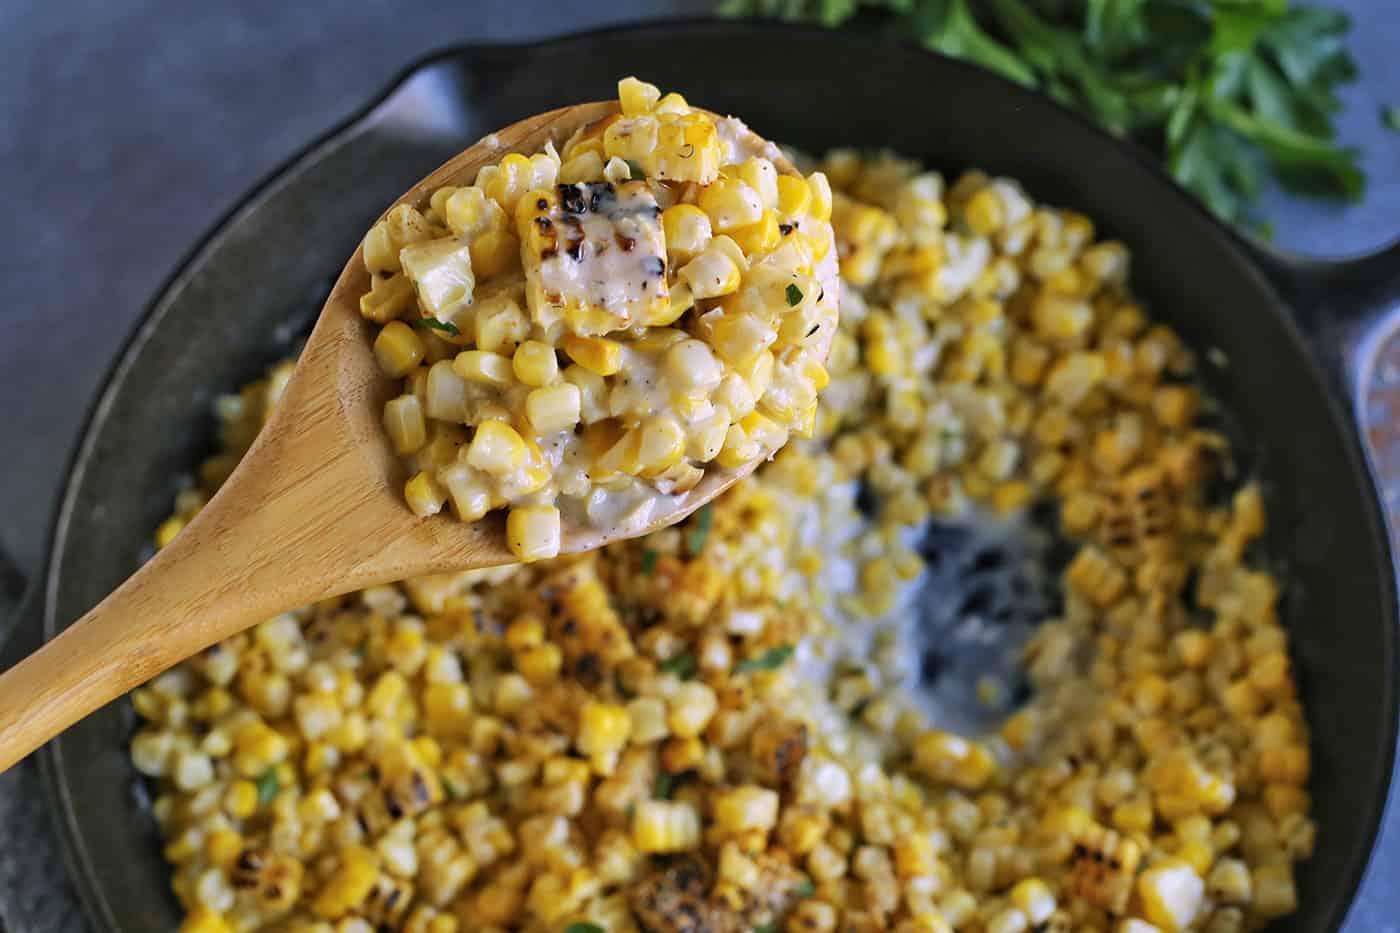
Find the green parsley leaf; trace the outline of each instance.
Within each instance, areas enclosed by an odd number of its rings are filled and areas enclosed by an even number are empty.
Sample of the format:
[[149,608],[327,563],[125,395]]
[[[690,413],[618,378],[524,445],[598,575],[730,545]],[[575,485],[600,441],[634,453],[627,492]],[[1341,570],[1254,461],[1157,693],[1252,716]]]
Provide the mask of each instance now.
[[[1351,25],[1346,14],[1312,0],[890,0],[720,0],[721,14],[812,21],[833,27],[853,20],[979,65],[1076,108],[1112,132],[1155,151],[1173,176],[1221,218],[1253,226],[1260,220],[1252,208],[1271,180],[1303,196],[1355,200],[1364,186],[1359,152],[1336,141],[1336,118],[1342,107],[1338,91],[1358,73],[1345,41]],[[1400,133],[1400,106],[1382,107],[1381,122]]]
[[633,180],[641,180],[645,178],[645,172],[641,165],[634,160],[625,160],[629,170],[629,178]]
[[368,648],[367,643],[361,643],[355,647],[352,651],[355,657],[362,659],[366,657]]
[[659,552],[651,548],[646,548],[641,555],[640,572],[642,576],[650,576],[654,571],[659,558]]
[[767,650],[762,654],[755,658],[746,659],[735,666],[735,673],[745,673],[763,670],[773,670],[783,665],[794,653],[794,646],[790,644],[784,644]]
[[258,807],[267,806],[276,796],[280,789],[280,784],[275,767],[266,770],[256,783]]
[[692,557],[699,555],[703,549],[710,533],[713,522],[713,507],[707,504],[695,513],[687,538],[687,549]]
[[765,923],[752,928],[752,933],[777,933],[777,928],[775,924],[769,923]]
[[444,321],[434,317],[423,317],[411,322],[411,326],[420,329],[428,329],[440,331],[452,336],[458,336],[460,332],[456,325],[448,321]]
[[605,933],[604,928],[596,924],[588,922],[575,922],[568,925],[564,933]]
[[462,792],[452,780],[444,776],[440,780],[448,799],[457,799],[463,796]]
[[815,886],[812,880],[808,877],[804,876],[797,886],[796,891],[797,895],[801,898],[809,898],[815,894]]
[[696,669],[696,661],[692,652],[684,652],[676,656],[661,662],[658,666],[659,672],[674,674],[683,679],[689,679],[694,676]]
[[1394,132],[1400,132],[1400,105],[1386,105],[1381,110],[1381,121],[1386,128]]
[[660,800],[670,800],[676,780],[676,776],[663,772],[657,776],[653,792],[653,798]]
[[787,302],[790,307],[794,307],[801,303],[805,295],[798,286],[790,283],[786,286],[785,293]]

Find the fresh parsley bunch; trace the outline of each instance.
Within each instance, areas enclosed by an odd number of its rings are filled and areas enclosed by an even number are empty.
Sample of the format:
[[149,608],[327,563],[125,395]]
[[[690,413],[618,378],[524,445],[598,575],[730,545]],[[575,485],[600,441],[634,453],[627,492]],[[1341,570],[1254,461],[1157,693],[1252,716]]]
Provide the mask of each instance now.
[[1336,144],[1333,119],[1340,106],[1337,87],[1355,77],[1355,65],[1342,42],[1350,24],[1344,12],[1280,0],[721,0],[721,13],[840,24],[858,16],[897,36],[915,39],[932,49],[979,64],[1084,112],[1115,134],[1138,141],[1161,155],[1173,176],[1223,218],[1233,221],[1257,220],[1249,211],[1270,173],[1287,189],[1312,196],[1357,199],[1365,186],[1356,150]]

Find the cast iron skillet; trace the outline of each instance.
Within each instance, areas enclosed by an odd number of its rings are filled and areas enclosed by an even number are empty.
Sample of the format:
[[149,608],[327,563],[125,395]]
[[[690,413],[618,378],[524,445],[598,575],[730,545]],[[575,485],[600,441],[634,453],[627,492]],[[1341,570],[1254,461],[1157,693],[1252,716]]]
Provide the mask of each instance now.
[[[1122,145],[1056,105],[978,69],[910,47],[834,32],[694,21],[614,29],[525,46],[461,47],[411,68],[386,96],[298,158],[244,201],[191,256],[165,288],[128,344],[90,416],[55,523],[48,563],[18,628],[21,651],[86,611],[133,570],[172,500],[173,477],[192,468],[212,447],[209,401],[259,373],[309,321],[329,280],[381,207],[446,157],[492,129],[561,103],[608,98],[619,76],[633,72],[715,110],[742,114],[759,133],[816,151],[838,145],[879,145],[922,158],[948,173],[973,165],[1021,179],[1038,199],[1081,210],[1134,250],[1134,284],[1154,312],[1200,349],[1219,348],[1229,365],[1206,367],[1205,379],[1240,424],[1266,488],[1271,525],[1268,545],[1288,583],[1287,620],[1316,745],[1311,789],[1321,830],[1316,855],[1299,869],[1301,909],[1279,929],[1317,931],[1337,928],[1362,875],[1383,809],[1396,735],[1396,590],[1381,510],[1346,399],[1352,394],[1344,377],[1359,339],[1400,296],[1400,251],[1339,266],[1265,257],[1211,218],[1137,150]],[[125,747],[133,716],[124,700],[91,716],[47,747],[40,757],[66,839],[71,872],[95,927],[131,932],[173,929],[178,918],[150,816],[138,804]],[[1324,348],[1321,361],[1305,346],[1305,333]]]

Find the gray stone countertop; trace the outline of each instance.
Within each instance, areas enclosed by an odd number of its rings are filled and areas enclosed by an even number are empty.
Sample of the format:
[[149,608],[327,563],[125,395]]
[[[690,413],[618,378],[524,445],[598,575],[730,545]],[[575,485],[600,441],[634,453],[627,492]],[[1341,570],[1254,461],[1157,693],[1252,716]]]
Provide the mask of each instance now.
[[[208,3],[185,0],[4,0],[0,6],[0,198],[8,220],[0,237],[0,279],[8,288],[0,313],[0,405],[8,424],[0,475],[0,542],[22,568],[35,568],[62,472],[88,404],[125,336],[162,281],[198,239],[243,192],[311,140],[356,110],[406,64],[429,51],[464,40],[519,40],[651,16],[704,13],[705,0],[615,0],[608,4],[565,4],[552,0],[360,0],[354,3],[247,0]],[[1315,204],[1269,195],[1278,243],[1305,253],[1340,255],[1369,250],[1400,234],[1400,134],[1384,131],[1376,115],[1383,104],[1400,104],[1400,18],[1394,0],[1332,0],[1356,20],[1351,42],[1363,79],[1347,89],[1341,136],[1365,148],[1370,184],[1365,201],[1354,205]],[[1392,799],[1385,832],[1346,928],[1349,932],[1400,931],[1400,842],[1400,809]]]

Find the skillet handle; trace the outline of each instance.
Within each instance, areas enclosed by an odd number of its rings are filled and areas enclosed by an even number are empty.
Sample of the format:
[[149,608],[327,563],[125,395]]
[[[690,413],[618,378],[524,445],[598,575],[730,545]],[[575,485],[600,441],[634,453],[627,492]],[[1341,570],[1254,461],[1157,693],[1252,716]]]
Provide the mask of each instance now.
[[1251,250],[1294,311],[1300,327],[1311,337],[1323,364],[1355,415],[1385,509],[1389,517],[1393,543],[1400,547],[1400,239],[1377,251],[1354,259],[1335,261],[1303,258],[1249,244]]

